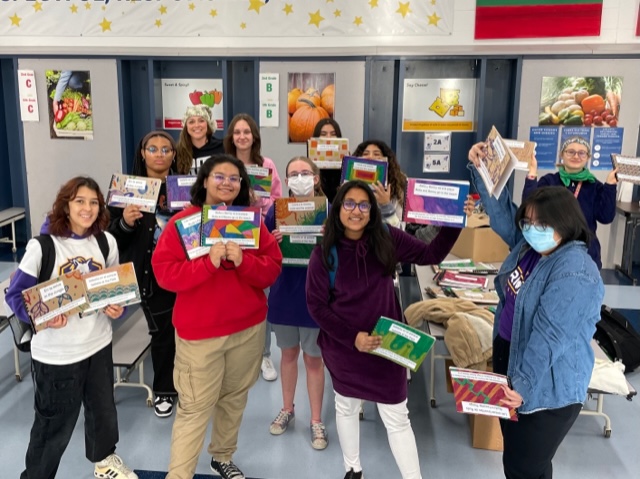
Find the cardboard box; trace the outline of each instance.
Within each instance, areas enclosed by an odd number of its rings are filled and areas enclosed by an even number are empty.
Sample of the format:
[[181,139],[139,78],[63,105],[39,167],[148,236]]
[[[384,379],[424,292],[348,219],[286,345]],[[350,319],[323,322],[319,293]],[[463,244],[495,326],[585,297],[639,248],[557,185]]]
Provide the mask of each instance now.
[[498,417],[494,417],[479,415],[469,415],[472,440],[472,447],[482,449],[497,451],[503,451],[503,439]]
[[453,388],[451,380],[451,376],[449,368],[455,366],[452,360],[450,359],[445,359],[444,363],[445,367],[446,389],[448,393],[453,393]]
[[458,239],[451,250],[451,254],[464,259],[469,258],[476,262],[501,262],[505,259],[509,252],[508,246],[489,226],[489,217],[485,214],[474,214],[467,220],[467,226],[462,230]]

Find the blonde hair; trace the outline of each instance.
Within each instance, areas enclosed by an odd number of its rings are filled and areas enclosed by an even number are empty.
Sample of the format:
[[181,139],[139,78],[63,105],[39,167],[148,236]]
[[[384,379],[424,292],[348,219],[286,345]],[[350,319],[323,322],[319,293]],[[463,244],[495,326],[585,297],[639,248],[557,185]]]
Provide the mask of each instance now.
[[[302,161],[308,164],[315,177],[316,176],[319,176],[320,171],[318,167],[310,158],[301,156],[296,156],[291,159],[287,164],[285,169],[285,173],[288,178],[288,171],[289,167],[293,162],[298,161]],[[321,185],[320,181],[314,184],[314,196],[326,196],[323,191]]]

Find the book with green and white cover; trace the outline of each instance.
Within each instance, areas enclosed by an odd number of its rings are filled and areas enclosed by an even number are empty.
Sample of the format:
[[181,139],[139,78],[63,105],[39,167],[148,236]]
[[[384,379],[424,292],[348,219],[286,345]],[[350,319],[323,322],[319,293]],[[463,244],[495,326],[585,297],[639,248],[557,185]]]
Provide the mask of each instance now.
[[382,345],[370,353],[386,358],[415,372],[424,360],[435,343],[436,339],[425,332],[393,319],[381,316],[371,334],[383,337]]
[[297,267],[308,267],[311,254],[316,245],[321,243],[322,235],[313,235],[295,234],[293,235],[283,235],[282,241],[279,245],[283,256],[282,266]]

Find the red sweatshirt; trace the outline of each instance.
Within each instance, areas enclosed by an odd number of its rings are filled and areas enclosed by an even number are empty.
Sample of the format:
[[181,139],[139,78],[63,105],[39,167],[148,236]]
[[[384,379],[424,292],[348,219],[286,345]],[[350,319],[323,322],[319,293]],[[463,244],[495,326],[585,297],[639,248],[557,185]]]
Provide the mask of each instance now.
[[229,335],[249,328],[265,320],[267,311],[267,301],[263,290],[274,283],[281,271],[282,256],[276,241],[265,226],[261,224],[259,250],[243,249],[242,263],[237,268],[232,262],[223,260],[219,268],[215,268],[207,255],[192,260],[188,260],[174,224],[176,220],[200,211],[201,207],[190,207],[175,215],[168,223],[160,237],[152,258],[152,266],[159,285],[166,290],[176,292],[177,296],[173,314],[173,323],[180,339],[197,340]]

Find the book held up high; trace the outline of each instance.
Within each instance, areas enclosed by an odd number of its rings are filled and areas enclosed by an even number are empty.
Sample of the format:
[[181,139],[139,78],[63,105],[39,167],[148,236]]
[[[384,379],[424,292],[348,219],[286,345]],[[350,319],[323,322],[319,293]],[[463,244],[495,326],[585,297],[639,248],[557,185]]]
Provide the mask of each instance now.
[[291,197],[279,198],[275,200],[275,212],[276,228],[280,230],[283,234],[294,234],[301,233],[308,234],[321,233],[324,224],[327,218],[328,206],[328,201],[326,197],[322,196],[316,196],[312,197]]
[[369,184],[381,183],[385,186],[387,185],[388,171],[388,162],[386,158],[380,159],[363,158],[347,156],[343,159],[342,164],[341,183],[352,180],[359,180]]
[[342,159],[349,153],[349,141],[345,138],[311,138],[307,140],[308,156],[320,169],[340,169],[342,165]]
[[161,179],[127,175],[115,172],[112,176],[106,202],[108,206],[123,208],[131,204],[139,206],[141,212],[155,213],[157,203],[162,183]]
[[501,405],[500,402],[505,396],[501,386],[510,386],[508,377],[500,374],[460,368],[449,367],[457,413],[476,414],[497,417],[514,421],[518,421],[517,410]]
[[382,345],[370,353],[388,359],[415,372],[420,366],[435,343],[436,339],[425,332],[393,319],[382,316],[378,320],[374,329],[371,334],[383,337]]
[[260,232],[260,226],[262,218],[259,207],[253,207],[218,205],[204,205],[202,210],[201,243],[202,246],[211,246],[220,242],[224,243],[232,241],[245,248],[252,249],[257,249],[259,246]]
[[468,181],[422,179],[408,178],[403,213],[403,222],[439,226],[448,226],[462,228],[466,225],[465,201],[469,192],[470,185]]
[[489,194],[497,198],[499,197],[516,166],[519,161],[509,148],[494,126],[493,126],[485,142],[486,146],[485,156],[480,160],[480,166],[477,170],[481,177]]
[[247,173],[250,179],[251,185],[256,196],[269,198],[271,195],[273,174],[270,168],[258,166],[259,165],[247,165],[246,168]]
[[176,211],[184,209],[191,204],[191,187],[195,182],[197,177],[190,175],[170,175],[166,177],[167,200],[169,209]]
[[503,139],[505,144],[517,158],[518,162],[514,168],[527,171],[531,163],[535,156],[537,144],[536,142],[515,140],[511,139]]
[[640,184],[640,158],[620,155],[616,154],[611,154],[612,163],[614,169],[618,168],[617,177],[619,181],[630,182],[636,184]]

